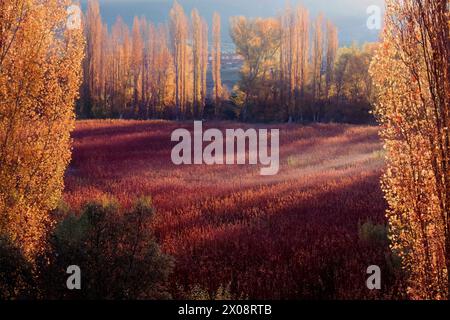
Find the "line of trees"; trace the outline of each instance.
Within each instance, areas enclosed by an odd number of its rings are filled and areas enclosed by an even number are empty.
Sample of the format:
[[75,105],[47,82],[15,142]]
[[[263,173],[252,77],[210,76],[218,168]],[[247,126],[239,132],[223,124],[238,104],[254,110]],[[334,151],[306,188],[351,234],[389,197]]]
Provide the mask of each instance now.
[[233,93],[233,101],[242,108],[241,118],[245,120],[298,121],[331,121],[364,122],[371,121],[370,110],[371,82],[368,72],[370,61],[374,53],[375,45],[367,44],[361,47],[353,45],[349,48],[339,48],[338,31],[335,25],[321,14],[315,19],[311,21],[309,11],[300,6],[293,8],[288,6],[278,18],[263,18],[250,19],[243,17],[231,18],[231,34],[239,54],[243,57],[244,63],[241,73],[241,79]]
[[[156,26],[145,19],[135,17],[131,32],[120,16],[110,31],[102,20],[98,1],[89,1],[85,21],[85,30],[87,42],[86,56],[84,64],[84,81],[82,89],[82,97],[78,109],[78,114],[83,117],[118,117],[146,119],[164,117],[177,119],[192,118],[201,118],[204,112],[207,96],[206,81],[209,56],[208,49],[208,25],[195,8],[192,12],[189,20],[182,7],[176,2],[171,10],[169,23]],[[216,90],[219,96],[221,91],[220,68],[220,16],[214,14],[214,59]]]
[[[376,46],[369,44],[360,47],[354,45],[348,48],[339,48],[338,31],[335,25],[321,14],[311,21],[309,11],[300,6],[293,8],[288,6],[278,18],[250,19],[243,17],[231,18],[231,35],[236,47],[236,51],[243,59],[240,80],[234,88],[231,97],[222,82],[221,18],[216,12],[213,17],[211,51],[209,45],[208,25],[195,8],[189,18],[176,0],[170,12],[169,23],[155,25],[142,18],[135,18],[131,32],[120,16],[110,31],[102,20],[98,1],[89,1],[85,21],[85,31],[87,44],[81,100],[78,105],[77,113],[81,117],[137,118],[142,119],[160,118],[177,119],[196,118],[237,119],[248,121],[335,121],[365,123],[373,120],[370,114],[372,90],[368,68]],[[207,85],[208,69],[211,73],[213,85]]]

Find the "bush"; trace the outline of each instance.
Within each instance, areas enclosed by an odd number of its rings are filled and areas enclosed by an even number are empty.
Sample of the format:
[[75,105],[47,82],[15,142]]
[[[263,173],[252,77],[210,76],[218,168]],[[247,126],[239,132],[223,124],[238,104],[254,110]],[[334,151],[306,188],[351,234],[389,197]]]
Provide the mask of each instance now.
[[31,298],[31,294],[33,285],[33,277],[32,266],[24,257],[21,250],[12,244],[12,243],[8,238],[0,236],[0,300],[10,300],[27,298]]
[[382,245],[386,245],[388,242],[388,231],[386,226],[381,224],[374,224],[370,221],[369,221],[359,226],[358,232],[360,240],[371,244]]
[[206,301],[207,300],[221,301],[238,300],[246,300],[246,297],[243,295],[235,295],[231,293],[231,284],[226,285],[228,286],[221,285],[217,290],[213,292],[209,292],[197,285],[193,287],[187,292],[182,293],[182,299],[185,300]]
[[[57,225],[50,239],[51,252],[41,259],[41,264],[46,271],[42,280],[47,288],[46,297],[58,299],[64,298],[91,299],[165,299],[170,297],[166,289],[166,283],[173,267],[172,258],[162,253],[153,236],[150,225],[154,214],[151,199],[143,198],[138,201],[131,210],[123,212],[115,201],[110,201],[89,203],[84,208],[80,216],[70,215]],[[81,270],[81,290],[69,291],[65,286],[67,277],[66,270],[69,265],[78,265]],[[46,267],[45,261],[49,262]]]

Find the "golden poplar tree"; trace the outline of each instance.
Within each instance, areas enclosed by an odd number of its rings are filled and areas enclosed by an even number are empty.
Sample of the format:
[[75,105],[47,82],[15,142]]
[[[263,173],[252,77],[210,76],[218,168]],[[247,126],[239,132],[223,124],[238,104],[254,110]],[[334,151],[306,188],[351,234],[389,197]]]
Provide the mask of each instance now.
[[70,133],[74,124],[74,102],[77,96],[81,77],[81,64],[84,41],[81,28],[70,29],[65,26],[68,20],[66,10],[71,2],[58,0],[46,0],[45,4],[39,0],[1,0],[0,5],[0,181],[0,234],[9,238],[22,249],[26,257],[31,258],[42,248],[42,240],[51,223],[49,211],[55,208],[60,198],[63,187],[63,175],[70,159]]
[[[206,103],[207,89],[207,76],[208,64],[209,52],[208,29],[208,25],[204,18],[202,20],[202,53],[201,57],[202,61],[201,60],[202,78],[202,87],[201,91],[202,101],[202,107],[203,109]],[[202,109],[201,114],[203,114],[203,110]]]
[[132,31],[132,40],[131,63],[131,70],[133,82],[133,105],[132,114],[136,115],[140,114],[141,108],[141,94],[142,90],[141,85],[143,58],[143,42],[141,30],[141,24],[138,18],[136,16],[134,19]]
[[109,86],[111,83],[111,58],[110,40],[108,28],[106,23],[102,25],[101,48],[101,52],[100,79],[100,101],[102,109],[102,115],[107,116],[111,115],[110,102],[108,98],[109,94]]
[[201,18],[197,9],[194,9],[191,14],[192,24],[192,34],[193,42],[192,40],[193,54],[193,108],[192,112],[195,117],[198,116],[201,108],[202,100],[201,92],[202,90],[202,52],[203,48],[202,43],[202,22]]
[[214,90],[215,112],[217,116],[217,108],[219,107],[220,101],[222,97],[222,91],[221,68],[221,17],[216,11],[213,16],[213,24],[212,35],[213,39],[212,60],[212,72],[214,84]]
[[377,113],[383,128],[382,133],[387,153],[387,170],[383,180],[383,184],[389,206],[388,215],[391,233],[392,248],[401,258],[409,279],[409,296],[415,299],[449,299],[450,243],[450,165],[449,140],[450,117],[449,94],[450,90],[449,77],[449,21],[448,0],[410,0],[400,1],[386,0],[387,9],[382,43],[372,64],[371,69],[377,92]]
[[186,83],[188,75],[188,50],[187,46],[188,34],[188,20],[182,8],[176,0],[170,12],[170,30],[172,49],[174,59],[175,73],[175,98],[177,119],[185,113],[186,101],[186,96],[187,92],[186,87]]
[[298,7],[297,12],[297,16],[299,27],[299,31],[298,60],[299,65],[298,70],[298,109],[298,115],[300,120],[303,120],[303,104],[305,103],[305,99],[306,85],[309,80],[308,73],[309,67],[309,63],[310,35],[309,37],[310,30],[309,11],[302,7]]
[[298,6],[294,9],[288,6],[281,18],[280,64],[281,84],[281,96],[282,104],[286,105],[286,108],[289,121],[291,121],[295,118],[302,118],[303,101],[307,78],[309,51],[309,13],[305,8]]
[[87,116],[91,116],[95,114],[98,108],[101,108],[102,70],[102,61],[103,25],[102,19],[100,13],[100,8],[97,0],[88,1],[88,7],[85,22],[86,52],[84,62],[84,82],[83,98],[84,104],[83,113]]
[[155,59],[151,69],[154,75],[154,80],[155,84],[153,88],[156,100],[155,107],[159,107],[161,112],[162,110],[166,106],[174,105],[175,89],[174,66],[174,62],[170,50],[168,39],[168,34],[169,32],[167,26],[162,25],[157,28],[154,41]]
[[288,6],[281,18],[280,24],[281,28],[280,51],[281,87],[281,94],[282,104],[286,106],[286,112],[290,121],[292,120],[295,86],[295,76],[294,67],[295,69],[296,47],[297,40],[296,33],[296,19],[290,6]]
[[111,91],[110,95],[111,103],[111,116],[115,117],[123,114],[123,106],[126,104],[125,99],[125,93],[123,87],[123,80],[126,76],[126,71],[127,62],[125,58],[123,47],[123,42],[126,28],[121,18],[118,18],[114,25],[113,25],[110,37],[111,63],[110,78],[111,76]]
[[[323,16],[321,13],[316,19],[314,23],[313,43],[312,52],[312,95],[313,103],[315,104],[321,99],[322,89],[322,68],[324,57],[324,52],[323,23]],[[316,121],[320,121],[320,110],[318,106],[314,106],[316,110],[314,117]]]
[[116,44],[116,48],[118,56],[116,58],[118,77],[118,90],[116,93],[117,109],[121,117],[127,112],[127,106],[131,104],[130,90],[130,83],[129,79],[131,75],[131,48],[130,32],[128,27],[119,16],[119,18],[113,28],[115,31],[115,35],[118,39]]
[[326,24],[326,31],[327,35],[326,42],[326,68],[325,91],[325,98],[329,100],[330,90],[333,80],[334,66],[336,58],[338,47],[338,34],[336,26],[334,26],[332,22],[328,20]]

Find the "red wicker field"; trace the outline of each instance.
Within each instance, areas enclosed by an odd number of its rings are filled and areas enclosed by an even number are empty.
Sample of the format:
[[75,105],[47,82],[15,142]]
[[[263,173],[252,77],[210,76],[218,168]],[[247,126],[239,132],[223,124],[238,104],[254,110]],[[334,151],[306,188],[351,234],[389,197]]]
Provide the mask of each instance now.
[[[179,127],[192,128],[194,123],[115,121],[79,121],[74,135],[74,149],[73,160],[66,178],[65,200],[75,208],[90,200],[112,195],[127,207],[136,197],[152,195],[157,213],[155,224],[156,234],[164,250],[176,258],[176,268],[172,278],[173,296],[196,286],[212,292],[221,286],[228,286],[236,297],[270,299],[342,299],[395,298],[398,279],[390,262],[388,245],[362,241],[358,233],[360,223],[369,222],[385,224],[384,212],[386,208],[379,181],[383,166],[383,152],[376,127],[334,124],[305,126],[295,125],[261,126],[280,129],[280,173],[274,176],[259,176],[259,166],[174,166],[170,157],[172,147],[176,144],[170,141],[171,132]],[[383,290],[371,291],[366,288],[366,268],[374,264],[379,265],[383,273]],[[249,129],[250,125],[230,123],[206,123],[205,127]]]

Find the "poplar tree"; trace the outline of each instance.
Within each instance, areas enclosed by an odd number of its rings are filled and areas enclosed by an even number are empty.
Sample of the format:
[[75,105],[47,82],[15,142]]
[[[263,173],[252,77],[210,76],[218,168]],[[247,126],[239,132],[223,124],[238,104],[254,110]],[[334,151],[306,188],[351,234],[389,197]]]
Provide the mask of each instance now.
[[449,21],[448,0],[411,0],[399,1],[387,0],[385,24],[382,43],[372,64],[371,71],[377,91],[377,104],[376,111],[383,128],[382,133],[387,154],[387,169],[383,179],[383,186],[389,206],[388,213],[392,250],[399,255],[409,280],[408,295],[414,299],[449,299],[450,273],[450,132],[450,116],[449,95],[450,89],[449,70]]
[[7,237],[23,251],[26,258],[31,259],[44,248],[44,238],[52,223],[49,212],[57,206],[62,194],[64,173],[71,157],[70,146],[70,133],[74,126],[74,103],[78,95],[82,72],[81,64],[84,48],[84,40],[81,28],[67,28],[68,17],[66,11],[70,1],[46,0],[44,6],[40,0],[1,0],[0,5],[0,206],[0,234]]
[[202,86],[203,84],[202,79],[202,52],[203,48],[202,37],[202,21],[200,16],[198,10],[194,9],[191,14],[192,24],[192,34],[193,42],[192,40],[193,52],[193,112],[194,117],[198,116],[201,107],[202,101]]
[[133,83],[133,103],[132,114],[136,114],[140,115],[141,111],[141,90],[142,92],[141,83],[142,74],[143,56],[143,49],[144,49],[141,31],[141,25],[139,20],[136,16],[134,19],[132,33],[132,40],[131,63],[131,71]]
[[328,20],[326,24],[326,31],[327,35],[326,44],[326,68],[325,75],[326,73],[325,86],[326,84],[325,91],[325,98],[329,100],[330,90],[331,86],[334,80],[333,78],[334,70],[334,66],[336,58],[338,47],[338,34],[336,26],[334,26],[332,22]]
[[218,109],[222,95],[221,65],[221,18],[219,14],[215,11],[213,18],[213,27],[212,34],[213,38],[212,61],[212,72],[214,84],[215,113],[217,116]]
[[186,94],[187,66],[188,63],[187,58],[188,21],[183,9],[176,0],[173,7],[170,12],[170,29],[172,52],[174,58],[175,80],[175,93],[176,115],[178,119],[184,114],[186,105]]
[[322,69],[324,57],[324,48],[323,25],[323,21],[324,19],[322,14],[319,14],[314,23],[313,39],[312,56],[312,93],[313,107],[315,110],[314,120],[319,121],[320,119],[320,107],[319,105],[322,93]]

